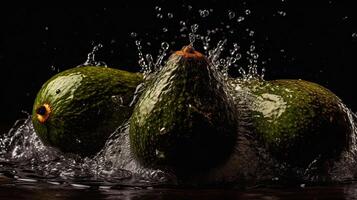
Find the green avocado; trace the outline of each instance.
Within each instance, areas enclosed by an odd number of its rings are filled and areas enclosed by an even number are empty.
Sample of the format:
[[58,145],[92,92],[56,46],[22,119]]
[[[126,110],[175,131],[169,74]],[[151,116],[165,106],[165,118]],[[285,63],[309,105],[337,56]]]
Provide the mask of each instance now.
[[188,46],[179,51],[173,53],[163,68],[147,85],[140,97],[136,105],[130,121],[130,128],[129,133],[131,149],[134,155],[141,164],[148,167],[157,167],[168,168],[178,173],[191,173],[207,169],[224,161],[231,153],[236,141],[237,123],[236,117],[234,113],[234,108],[233,101],[228,94],[213,65],[210,64],[206,57],[189,46]]
[[302,80],[284,80],[262,81],[253,80],[249,81],[243,81],[235,80],[230,83],[233,88],[233,96],[235,99],[238,113],[243,104],[248,105],[250,115],[252,131],[256,137],[260,140],[273,157],[281,162],[294,166],[301,167],[305,167],[315,160],[325,160],[337,158],[343,151],[348,149],[352,132],[352,125],[349,119],[348,111],[340,99],[333,93],[327,89],[315,83]]
[[131,105],[137,85],[141,83],[143,79],[141,74],[128,72],[110,68],[94,66],[83,66],[64,71],[56,75],[46,82],[38,93],[33,106],[32,120],[35,131],[44,144],[55,147],[64,152],[75,153],[84,156],[89,156],[99,151],[105,143],[107,138],[117,127],[130,118],[133,109]]

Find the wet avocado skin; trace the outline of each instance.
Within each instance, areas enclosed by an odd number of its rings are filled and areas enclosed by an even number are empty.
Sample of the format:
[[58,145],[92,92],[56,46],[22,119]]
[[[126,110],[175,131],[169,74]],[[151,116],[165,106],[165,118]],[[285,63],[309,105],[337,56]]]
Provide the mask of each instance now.
[[[65,152],[77,153],[83,156],[91,155],[97,152],[104,144],[108,136],[119,126],[130,117],[132,109],[129,105],[132,99],[136,87],[142,80],[142,75],[138,73],[132,73],[120,70],[109,68],[93,66],[87,66],[69,69],[54,76],[43,85],[36,98],[33,109],[32,118],[33,124],[37,134],[45,144],[56,147]],[[43,104],[47,104],[51,107],[51,112],[47,120],[43,123],[39,122],[35,111]]]
[[133,153],[140,162],[146,166],[155,168],[159,166],[162,168],[168,167],[173,170],[178,174],[188,174],[210,168],[225,160],[231,153],[235,143],[236,133],[236,119],[234,113],[234,109],[233,102],[227,94],[224,86],[214,70],[212,65],[204,58],[199,59],[173,54],[169,59],[165,66],[147,85],[136,105],[130,121],[130,143]]
[[[211,66],[208,62],[196,58],[186,59],[180,56],[184,53],[177,53],[172,55],[164,68],[158,72],[147,86],[137,103],[130,121],[130,144],[134,155],[144,166],[163,168],[167,167],[184,172],[195,172],[216,167],[235,154],[237,149],[242,150],[237,141],[238,137],[247,139],[251,145],[246,148],[257,149],[264,149],[265,157],[271,158],[277,164],[293,168],[305,169],[315,161],[338,160],[344,151],[348,151],[353,130],[348,110],[337,96],[327,89],[315,83],[301,80],[280,80],[266,81],[258,79],[246,80],[234,79],[220,80],[217,69],[206,66]],[[235,101],[232,114],[231,98]],[[251,161],[247,160],[238,164],[245,165]]]
[[[248,104],[251,116],[252,130],[262,143],[277,160],[281,161],[293,166],[301,167],[305,167],[315,160],[325,160],[338,158],[344,150],[348,149],[352,132],[352,125],[348,117],[348,111],[339,98],[329,90],[315,83],[302,80],[284,80],[262,81],[253,80],[244,82],[235,80],[233,85],[239,85],[241,89],[235,90],[233,95],[237,97],[236,103],[243,102]],[[248,94],[245,100],[240,94]],[[239,112],[239,104],[236,111]]]

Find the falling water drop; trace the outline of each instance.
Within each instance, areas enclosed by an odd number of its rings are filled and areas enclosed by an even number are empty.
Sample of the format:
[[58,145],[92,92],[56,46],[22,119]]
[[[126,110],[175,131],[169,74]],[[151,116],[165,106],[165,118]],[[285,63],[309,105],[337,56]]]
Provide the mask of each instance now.
[[98,45],[95,45],[90,53],[89,54],[88,52],[87,59],[83,64],[78,66],[78,67],[85,66],[100,66],[107,67],[107,66],[104,62],[100,61],[96,61],[95,57],[97,52],[103,47],[103,45],[99,43]]
[[231,11],[228,11],[228,15],[229,19],[231,19],[235,18],[235,12]]
[[245,18],[243,16],[239,16],[237,20],[237,22],[241,22],[244,21]]
[[199,12],[200,16],[204,18],[208,16],[210,14],[208,10],[204,9],[205,10],[199,10]]
[[166,51],[167,49],[168,51],[169,46],[170,45],[166,42],[162,42],[161,44],[161,48]]
[[147,66],[149,70],[150,68],[150,72],[154,66],[154,63],[153,58],[151,54],[146,54],[145,59],[146,57]]
[[169,19],[172,19],[174,17],[173,13],[168,13],[167,15]]
[[199,27],[199,25],[197,24],[193,24],[191,27],[191,29],[192,33],[196,33]]
[[286,12],[284,11],[278,11],[277,13],[281,16],[286,16]]
[[138,49],[141,50],[142,46],[141,45],[141,41],[140,40],[136,40],[135,43]]
[[136,38],[137,37],[137,33],[135,32],[131,32],[130,35],[132,38]]
[[194,46],[194,42],[196,41],[196,37],[197,37],[196,33],[199,27],[199,25],[197,24],[193,24],[191,27],[191,33],[189,33],[189,37],[190,45],[193,46]]
[[247,9],[246,8],[245,13],[246,15],[250,15],[251,14],[251,10]]
[[157,6],[155,8],[156,11],[161,11],[161,7]]

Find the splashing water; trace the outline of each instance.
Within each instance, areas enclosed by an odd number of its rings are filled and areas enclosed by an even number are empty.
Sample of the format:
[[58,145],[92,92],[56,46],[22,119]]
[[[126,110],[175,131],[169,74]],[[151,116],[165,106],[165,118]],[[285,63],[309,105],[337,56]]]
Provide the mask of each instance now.
[[[134,159],[130,152],[128,130],[130,124],[126,123],[121,126],[110,136],[102,150],[92,158],[81,158],[75,155],[62,153],[55,149],[43,145],[34,131],[30,116],[26,119],[17,121],[11,130],[6,134],[0,137],[0,173],[19,180],[35,181],[42,180],[53,183],[60,184],[64,182],[71,184],[84,185],[126,185],[149,186],[156,184],[176,183],[175,175],[159,170],[145,169]],[[199,50],[201,46],[213,66],[220,72],[224,80],[230,80],[229,70],[233,68],[242,76],[238,79],[244,81],[254,79],[263,80],[265,68],[259,69],[259,54],[253,40],[246,50],[238,41],[232,41],[228,38],[220,35],[225,32],[229,33],[235,29],[227,24],[206,30],[201,30],[203,26],[198,23],[192,23],[179,19],[179,30],[177,35]],[[164,65],[165,58],[172,42],[167,40],[160,43],[160,47],[156,57],[151,53],[144,53],[142,40],[138,38],[139,33],[133,32],[129,35],[135,40],[140,66],[145,77],[162,69]],[[357,151],[357,140],[355,135],[352,136],[350,148],[343,156],[340,162],[336,164],[335,175],[335,180],[346,179],[356,176],[351,172],[354,165],[346,166],[346,163],[356,163]],[[96,61],[96,53],[103,47],[102,43],[93,47],[92,51],[88,54],[86,62],[80,66],[90,65],[97,66],[107,66],[104,62]],[[239,24],[245,20],[253,13],[247,8],[242,14],[229,10],[227,20]],[[356,124],[357,116],[344,105],[340,105],[346,112],[353,127],[353,133],[357,132]],[[161,7],[157,6],[155,8],[157,18],[162,19],[166,16],[171,20],[175,18],[173,13],[164,14]],[[212,16],[213,9],[203,9],[198,12],[201,19],[206,19]],[[283,170],[285,166],[278,166],[274,162],[268,172]],[[253,30],[247,29],[246,33],[251,39],[256,34]],[[232,90],[240,90],[239,85],[231,84]],[[239,63],[244,58],[249,62],[246,66]],[[239,162],[241,158],[232,158],[232,162]],[[159,31],[167,32],[169,28],[165,27]],[[242,152],[246,155],[252,155],[252,152]],[[353,33],[352,37],[357,37],[357,33]],[[219,35],[219,40],[215,39],[215,35]],[[192,10],[192,6],[188,6],[188,10]],[[272,180],[278,180],[273,175]],[[250,169],[243,169],[250,173]],[[281,13],[283,17],[287,13]],[[151,41],[145,44],[151,45]],[[248,93],[246,98],[250,98]]]
[[6,175],[16,179],[25,179],[35,181],[42,180],[49,181],[60,184],[64,181],[71,184],[96,185],[126,185],[141,186],[166,183],[171,179],[170,175],[159,170],[143,169],[132,157],[129,150],[128,127],[127,123],[117,129],[110,137],[102,150],[92,158],[80,158],[79,156],[71,154],[64,154],[53,148],[44,146],[36,134],[33,128],[30,115],[27,119],[17,121],[11,130],[5,135],[0,138],[0,147],[2,151],[0,153],[0,173],[6,173]]
[[154,60],[152,54],[146,54],[145,56],[143,55],[141,42],[140,40],[136,40],[135,43],[137,47],[139,60],[138,63],[139,65],[142,69],[144,76],[145,77],[151,73],[159,71],[162,67],[163,65],[163,60],[167,54],[167,52],[169,48],[170,45],[166,42],[162,42],[161,45],[161,49],[160,49],[158,54],[156,60]]
[[96,54],[102,47],[103,49],[103,45],[99,43],[100,44],[94,45],[92,50],[87,56],[87,60],[82,64],[77,67],[86,66],[96,66],[107,67],[107,65],[106,63],[102,61],[98,61],[94,58],[96,58]]
[[[188,43],[199,51],[201,51],[200,47],[202,46],[202,50],[213,65],[214,67],[220,71],[224,79],[228,79],[230,75],[229,71],[232,70],[241,75],[241,79],[256,79],[263,80],[265,69],[263,66],[259,71],[259,63],[264,63],[259,61],[259,55],[254,44],[254,40],[245,52],[243,47],[239,45],[237,41],[232,41],[222,33],[234,33],[234,26],[229,25],[222,22],[221,24],[223,27],[218,26],[211,29],[204,30],[198,23],[193,23],[191,24],[184,20],[177,19],[179,28],[177,37],[180,37],[188,42]],[[175,41],[163,41],[156,60],[154,60],[152,54],[145,54],[144,56],[142,42],[136,38],[135,44],[138,52],[139,63],[145,76],[161,70],[164,64],[163,61],[170,46],[168,44],[175,44]],[[232,23],[238,24],[247,18],[252,12],[247,8],[240,17],[237,13],[231,10],[227,11],[228,20]],[[212,16],[213,9],[199,9],[198,11],[199,17],[203,20],[208,20],[207,17]],[[246,33],[248,37],[253,38],[255,34],[255,31],[251,29],[246,29]],[[158,5],[155,9],[159,14],[164,15],[163,10]],[[248,61],[247,65],[238,64],[243,58]],[[167,27],[163,27],[163,32],[167,32]],[[218,41],[214,38],[219,37]],[[166,13],[171,16],[172,13]],[[162,46],[167,43],[166,47]]]

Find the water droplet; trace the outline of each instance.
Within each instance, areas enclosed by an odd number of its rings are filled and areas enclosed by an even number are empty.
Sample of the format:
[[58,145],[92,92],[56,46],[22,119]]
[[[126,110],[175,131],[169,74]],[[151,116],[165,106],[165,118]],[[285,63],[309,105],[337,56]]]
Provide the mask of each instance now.
[[169,44],[166,42],[162,42],[161,44],[161,48],[166,51],[169,47]]
[[172,19],[174,17],[173,13],[168,13],[167,15],[169,19]]
[[103,45],[99,43],[98,45],[95,45],[90,53],[88,53],[87,58],[87,59],[84,64],[83,64],[78,67],[83,66],[90,66],[88,65],[95,66],[100,66],[107,67],[107,66],[104,62],[100,61],[96,61],[95,57],[97,52],[103,47]]
[[250,15],[251,13],[252,12],[248,9],[246,9],[245,12],[246,15]]
[[259,58],[259,54],[257,53],[253,53],[252,56],[254,60],[255,58],[255,60]]
[[208,16],[210,14],[208,10],[204,9],[206,10],[199,10],[199,12],[200,16],[204,18]]
[[238,55],[237,53],[235,59],[238,60],[240,60],[242,56],[239,52]]
[[56,90],[56,94],[58,94],[62,91],[59,89],[58,89]]
[[137,33],[135,32],[131,32],[130,35],[132,38],[136,38],[137,37]]
[[167,32],[168,30],[165,26],[162,30],[163,32]]
[[241,22],[244,21],[245,18],[243,16],[239,16],[237,20],[237,22]]
[[147,67],[150,71],[152,70],[154,69],[152,69],[155,64],[153,58],[151,54],[146,54],[145,58],[146,58],[147,63]]
[[250,45],[249,51],[252,52],[255,50],[255,46],[254,45]]
[[252,30],[249,31],[249,36],[252,37],[253,37],[255,32]]
[[159,13],[159,14],[156,15],[157,18],[162,19],[163,17],[163,15]]
[[284,11],[278,11],[277,13],[281,16],[286,16],[286,12]]
[[192,47],[195,41],[195,34],[193,33],[189,33],[189,40]]
[[192,10],[193,7],[190,5],[187,6],[188,10]]
[[234,43],[233,46],[235,50],[239,50],[240,48],[240,46],[236,43]]
[[191,27],[191,29],[192,33],[196,33],[199,27],[199,25],[197,24],[193,24]]
[[352,36],[353,38],[357,38],[357,33],[355,32],[351,34],[353,35]]
[[48,25],[47,27],[46,25],[45,30],[48,31],[49,29]]
[[157,6],[155,8],[156,11],[161,11],[161,7]]
[[246,74],[246,72],[241,66],[238,70],[238,71],[243,77],[244,78]]
[[228,15],[229,19],[233,19],[235,16],[235,12],[231,11],[228,11]]
[[146,64],[144,59],[139,59],[138,63],[142,68],[146,68]]

